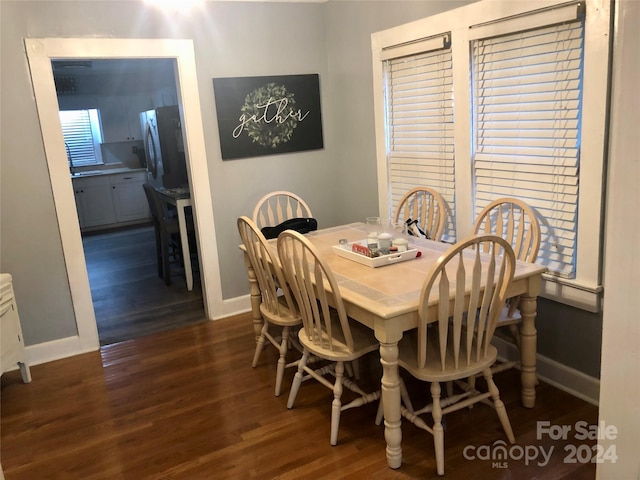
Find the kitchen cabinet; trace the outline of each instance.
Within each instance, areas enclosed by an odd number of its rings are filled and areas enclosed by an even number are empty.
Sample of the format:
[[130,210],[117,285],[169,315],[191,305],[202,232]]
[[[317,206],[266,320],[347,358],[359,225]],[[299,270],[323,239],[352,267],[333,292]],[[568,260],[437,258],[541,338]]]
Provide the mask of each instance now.
[[94,227],[101,225],[116,223],[115,212],[112,199],[111,186],[107,175],[100,175],[98,176],[83,177],[73,179],[74,190],[80,225],[80,229]]
[[148,203],[145,196],[143,186],[146,180],[146,172],[134,172],[119,174],[109,175],[112,192],[113,204],[115,212],[116,222],[123,222],[147,219],[149,218],[149,212]]
[[120,224],[137,223],[148,220],[150,216],[148,205],[143,188],[146,178],[146,171],[133,171],[124,173],[102,174],[76,178],[72,179],[75,195],[79,221],[81,230],[107,226],[115,226]]
[[11,370],[18,365],[20,369],[24,384],[31,381],[30,370],[26,358],[26,353],[17,306],[13,289],[12,278],[10,274],[2,273],[0,276],[0,375],[6,371]]
[[99,99],[99,105],[103,137],[103,142],[106,143],[138,140],[142,140],[143,134],[141,129],[139,116],[140,112],[153,108],[152,100],[150,95],[139,94],[135,95],[104,96]]

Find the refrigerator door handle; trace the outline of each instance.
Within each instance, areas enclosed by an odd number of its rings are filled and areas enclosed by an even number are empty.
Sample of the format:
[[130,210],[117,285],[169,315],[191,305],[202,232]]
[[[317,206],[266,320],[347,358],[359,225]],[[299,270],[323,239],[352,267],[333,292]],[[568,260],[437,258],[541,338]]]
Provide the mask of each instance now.
[[150,123],[148,121],[146,124],[144,139],[145,151],[147,158],[147,165],[148,169],[151,173],[153,178],[157,178],[157,159],[155,149],[155,143],[153,138],[153,134]]

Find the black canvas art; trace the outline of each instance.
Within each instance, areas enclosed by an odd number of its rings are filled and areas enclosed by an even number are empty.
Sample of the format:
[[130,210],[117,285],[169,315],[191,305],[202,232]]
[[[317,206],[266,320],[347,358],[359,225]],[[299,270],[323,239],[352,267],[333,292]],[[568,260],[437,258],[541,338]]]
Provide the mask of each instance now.
[[278,154],[297,151],[313,150],[323,148],[323,137],[320,101],[319,78],[318,74],[225,78],[214,78],[213,82],[222,154],[223,160]]

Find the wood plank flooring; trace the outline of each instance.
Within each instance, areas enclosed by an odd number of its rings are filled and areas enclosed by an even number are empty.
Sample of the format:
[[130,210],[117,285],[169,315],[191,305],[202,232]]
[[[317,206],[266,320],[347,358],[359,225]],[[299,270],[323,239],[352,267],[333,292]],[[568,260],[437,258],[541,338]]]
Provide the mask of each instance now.
[[153,227],[148,224],[119,230],[92,233],[83,236],[83,244],[101,346],[111,344],[205,320],[200,281],[196,270],[194,274],[194,287],[192,291],[187,291],[183,268],[178,265],[173,266],[171,285],[167,286],[157,273],[155,237]]
[[[62,479],[276,479],[423,479],[436,477],[432,436],[408,423],[403,423],[403,464],[397,471],[387,468],[383,428],[375,425],[376,403],[342,413],[337,447],[329,444],[331,392],[315,381],[302,384],[294,409],[286,409],[288,391],[294,371],[286,370],[282,396],[273,395],[277,355],[275,348],[266,349],[257,368],[250,367],[255,343],[250,313],[213,322],[207,321],[103,347],[99,351],[32,367],[33,383],[22,384],[17,370],[2,375],[1,406],[1,462],[7,480]],[[447,479],[594,479],[596,464],[565,463],[565,444],[593,446],[594,441],[536,439],[536,421],[545,419],[552,425],[573,425],[579,421],[596,424],[598,408],[541,382],[537,389],[538,401],[533,410],[521,407],[518,372],[514,370],[495,375],[520,447],[555,449],[547,465],[539,466],[540,457],[527,465],[524,458],[507,458],[505,469],[492,466],[491,460],[465,459],[465,447],[491,446],[505,438],[494,411],[483,404],[445,416],[445,471]],[[375,354],[361,366],[364,388],[374,390],[379,383],[380,366]],[[428,386],[406,380],[413,399],[418,391],[428,392]]]

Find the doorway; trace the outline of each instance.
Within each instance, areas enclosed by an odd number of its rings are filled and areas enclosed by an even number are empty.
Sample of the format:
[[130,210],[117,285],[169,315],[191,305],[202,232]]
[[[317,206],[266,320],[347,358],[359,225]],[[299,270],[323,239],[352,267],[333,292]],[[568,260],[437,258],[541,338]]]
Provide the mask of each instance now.
[[78,333],[76,349],[80,352],[98,349],[99,345],[96,322],[80,231],[59,117],[55,86],[53,79],[51,60],[64,59],[168,58],[174,60],[174,68],[178,94],[178,103],[185,132],[185,151],[194,212],[205,316],[210,319],[224,316],[215,230],[208,170],[192,40],[132,39],[62,39],[58,38],[40,39],[27,38],[25,42],[49,171],[60,232]]
[[[178,180],[184,187],[187,177],[183,148],[176,149],[174,157],[165,158],[165,174],[154,179],[146,168],[148,164],[142,117],[143,112],[177,111],[177,94],[173,60],[169,59],[90,59],[80,60],[52,60],[59,111],[70,115],[71,123],[62,123],[81,229],[81,233],[100,345],[107,345],[205,320],[199,277],[192,290],[187,290],[184,271],[174,272],[172,285],[167,285],[158,274],[154,228],[151,224],[142,184],[152,180],[160,185],[173,186]],[[178,145],[177,139],[169,135],[162,146]],[[121,215],[119,205],[127,203],[127,209]],[[92,117],[80,114],[92,111],[99,112]],[[85,176],[97,170],[107,174]],[[173,172],[169,167],[168,159],[173,159]],[[115,182],[111,190],[105,182]],[[180,146],[185,145],[180,131]],[[91,119],[91,129],[87,124],[87,119]],[[119,172],[114,176],[108,172]]]

